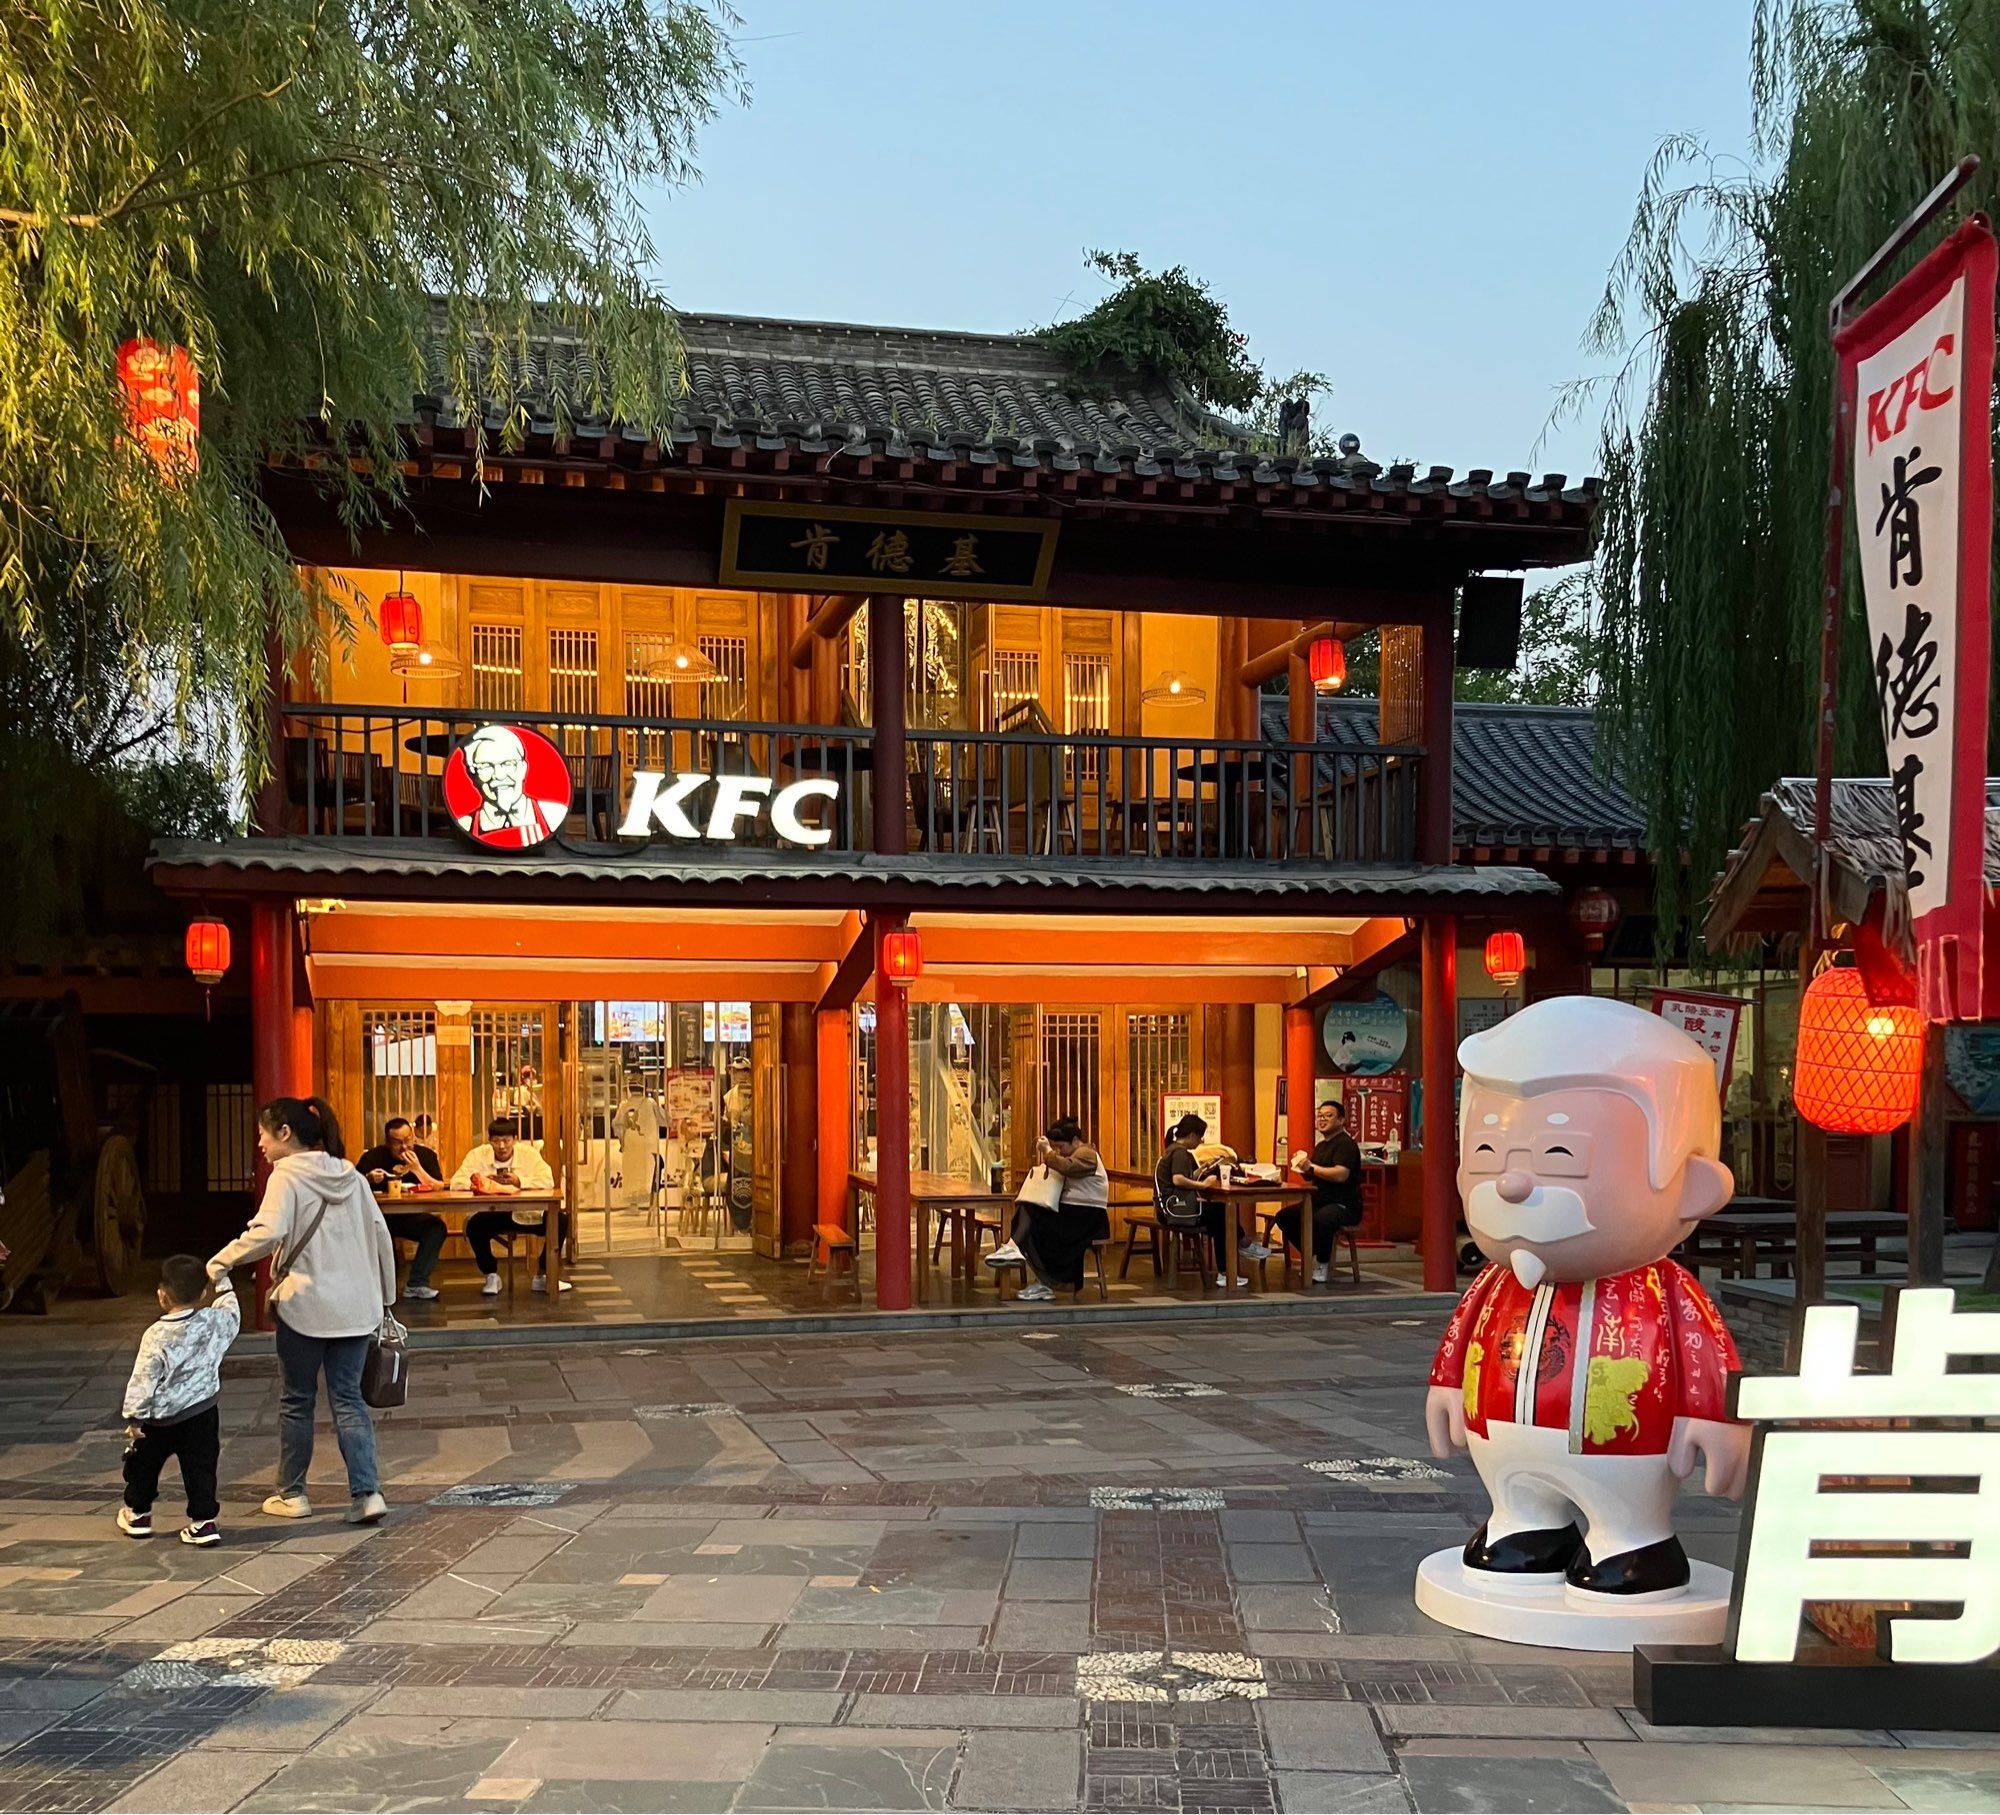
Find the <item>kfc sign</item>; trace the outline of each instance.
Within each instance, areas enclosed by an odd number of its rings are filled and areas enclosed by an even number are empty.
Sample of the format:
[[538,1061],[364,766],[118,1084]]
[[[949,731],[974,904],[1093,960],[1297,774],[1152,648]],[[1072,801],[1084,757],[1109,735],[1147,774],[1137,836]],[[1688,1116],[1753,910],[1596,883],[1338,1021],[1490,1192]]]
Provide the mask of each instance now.
[[557,831],[570,811],[573,784],[563,753],[541,733],[522,726],[488,725],[476,729],[448,758],[442,784],[445,806],[461,831],[486,848],[521,851],[538,847]]
[[798,781],[777,790],[771,778],[760,775],[638,771],[633,776],[626,815],[618,830],[620,838],[646,840],[662,834],[677,839],[733,842],[740,824],[767,810],[772,830],[781,842],[812,849],[831,843],[832,828],[806,822],[801,811],[809,801],[838,799],[839,783],[825,778]]

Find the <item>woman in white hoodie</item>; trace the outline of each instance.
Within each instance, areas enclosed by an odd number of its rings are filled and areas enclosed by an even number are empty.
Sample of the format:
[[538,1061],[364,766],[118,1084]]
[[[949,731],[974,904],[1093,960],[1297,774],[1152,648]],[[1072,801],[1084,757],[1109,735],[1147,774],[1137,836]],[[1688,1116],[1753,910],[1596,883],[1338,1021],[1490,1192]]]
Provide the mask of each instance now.
[[322,1098],[275,1098],[258,1112],[258,1145],[272,1172],[256,1214],[244,1233],[208,1261],[209,1275],[219,1277],[237,1266],[276,1252],[270,1298],[281,1381],[279,1489],[263,1503],[266,1514],[299,1518],[312,1512],[305,1487],[312,1456],[319,1377],[323,1374],[351,1495],[348,1522],[373,1524],[388,1510],[380,1489],[372,1421],[359,1389],[368,1347],[396,1293],[395,1251],[384,1219],[362,1175],[347,1161],[334,1114]]

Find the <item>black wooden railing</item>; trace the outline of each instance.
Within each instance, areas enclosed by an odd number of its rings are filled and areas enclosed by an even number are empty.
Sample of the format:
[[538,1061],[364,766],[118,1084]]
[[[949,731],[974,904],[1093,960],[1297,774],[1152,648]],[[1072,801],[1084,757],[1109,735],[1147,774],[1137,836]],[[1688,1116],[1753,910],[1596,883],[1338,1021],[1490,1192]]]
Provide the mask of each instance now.
[[[1353,863],[1408,861],[1415,855],[1421,749],[1082,735],[912,730],[907,733],[907,849],[1007,856]],[[482,724],[501,722],[537,729],[561,750],[570,773],[570,808],[562,833],[571,843],[616,845],[636,772],[763,775],[779,789],[796,780],[832,780],[838,794],[806,803],[804,819],[831,834],[823,852],[854,853],[875,848],[871,732],[864,727],[540,713],[479,713],[340,705],[293,705],[283,708],[282,774],[289,832],[317,836],[430,839],[454,835],[441,783],[449,753]],[[734,828],[737,844],[777,844],[767,816],[752,816]],[[708,811],[703,799],[688,808],[698,823]]]

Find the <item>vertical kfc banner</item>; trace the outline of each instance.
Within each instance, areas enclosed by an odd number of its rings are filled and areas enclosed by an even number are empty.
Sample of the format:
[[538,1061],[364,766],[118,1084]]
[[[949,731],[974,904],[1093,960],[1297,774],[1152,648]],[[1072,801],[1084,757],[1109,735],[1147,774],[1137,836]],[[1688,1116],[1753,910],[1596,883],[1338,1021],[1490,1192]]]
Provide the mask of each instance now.
[[1853,495],[1869,631],[1869,658],[1882,718],[1891,789],[1906,861],[1920,1009],[1932,1022],[1979,1018],[1981,1006],[1985,749],[1988,708],[1991,481],[1990,399],[1994,353],[1995,241],[1985,217],[1975,215],[1877,302],[1841,329],[1834,339],[1854,437]]

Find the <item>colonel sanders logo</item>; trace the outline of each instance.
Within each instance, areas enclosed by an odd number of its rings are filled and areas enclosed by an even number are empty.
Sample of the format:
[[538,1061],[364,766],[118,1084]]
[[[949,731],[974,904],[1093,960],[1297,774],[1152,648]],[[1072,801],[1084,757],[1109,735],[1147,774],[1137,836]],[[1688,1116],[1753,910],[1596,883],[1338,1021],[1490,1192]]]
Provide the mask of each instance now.
[[476,730],[449,758],[442,781],[446,807],[460,829],[477,842],[492,849],[521,850],[537,847],[555,833],[570,812],[572,783],[562,752],[541,733],[519,726],[486,725]]

